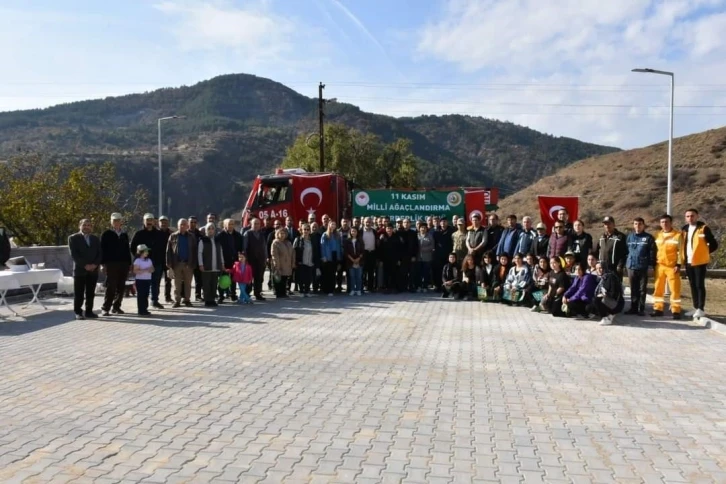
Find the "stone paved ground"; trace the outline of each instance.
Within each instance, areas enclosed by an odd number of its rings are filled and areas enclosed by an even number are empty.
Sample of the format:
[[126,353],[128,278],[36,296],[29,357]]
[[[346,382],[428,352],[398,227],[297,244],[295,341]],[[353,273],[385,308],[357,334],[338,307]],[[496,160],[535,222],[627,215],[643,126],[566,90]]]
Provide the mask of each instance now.
[[37,314],[24,321],[0,323],[0,482],[170,482],[368,482],[373,483],[506,482],[648,482],[726,482],[726,337],[691,325],[629,321],[627,326],[601,327],[592,322],[556,320],[520,309],[415,296],[406,301],[393,297],[290,299],[240,308],[168,310],[144,321],[131,316],[76,322],[65,311]]

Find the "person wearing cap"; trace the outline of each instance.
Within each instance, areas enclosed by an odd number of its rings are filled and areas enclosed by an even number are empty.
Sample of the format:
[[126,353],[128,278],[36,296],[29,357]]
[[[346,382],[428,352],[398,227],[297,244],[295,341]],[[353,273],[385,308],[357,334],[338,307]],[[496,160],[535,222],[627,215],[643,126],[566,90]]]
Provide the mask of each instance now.
[[[93,311],[96,286],[99,274],[99,267],[102,261],[101,241],[98,237],[92,234],[92,222],[88,219],[82,219],[79,223],[79,231],[68,238],[68,244],[71,257],[73,261],[74,295],[74,311],[76,320],[93,319],[98,317]],[[83,310],[85,301],[85,313]]]
[[576,264],[576,255],[569,249],[564,255],[565,263],[563,267],[563,271],[569,275],[572,281],[577,276],[575,268]]
[[710,255],[718,249],[719,244],[709,227],[703,222],[699,220],[699,212],[694,208],[690,208],[685,213],[686,224],[682,229],[682,236],[684,240],[684,259],[686,263],[686,272],[691,289],[694,310],[685,314],[689,317],[699,319],[705,317],[706,286],[705,282],[707,267],[711,260]]
[[645,231],[645,223],[644,219],[640,217],[636,217],[633,221],[633,225],[634,231],[628,234],[626,238],[627,252],[626,267],[630,285],[630,296],[631,302],[630,307],[626,314],[634,315],[645,316],[645,310],[649,267],[656,267],[657,249],[654,237]]
[[452,251],[455,253],[457,262],[461,262],[468,253],[467,242],[468,233],[466,229],[466,221],[462,218],[458,218],[456,222],[457,230],[452,235]]
[[173,273],[175,298],[174,303],[172,307],[176,308],[180,307],[183,301],[185,306],[191,307],[191,285],[194,271],[197,267],[197,259],[198,240],[189,230],[189,225],[188,220],[180,218],[177,225],[178,230],[171,235],[167,244],[166,252],[165,256],[167,269]]
[[533,253],[537,259],[545,258],[545,259],[549,260],[548,254],[549,248],[549,242],[550,238],[547,234],[547,227],[544,223],[540,222],[536,225],[536,231],[537,235],[533,243]]
[[111,227],[101,234],[102,270],[106,277],[106,288],[102,310],[102,315],[107,316],[112,312],[116,314],[124,314],[121,307],[126,288],[126,284],[132,260],[130,250],[130,243],[128,235],[122,228],[123,219],[121,213],[112,213],[110,219]]
[[141,244],[136,247],[137,257],[133,263],[133,271],[135,275],[137,292],[137,302],[138,314],[142,316],[147,316],[151,314],[148,310],[148,304],[149,294],[152,287],[153,273],[156,272],[153,261],[149,258],[150,248],[145,244]]
[[[168,217],[162,214],[159,218],[159,229],[163,236],[163,245],[166,251],[167,244],[170,237],[173,232],[170,228],[170,221]],[[171,294],[172,288],[172,280],[169,276],[169,274],[164,270],[165,292],[165,299],[166,303],[173,303]]]
[[628,254],[628,248],[625,235],[616,229],[614,218],[610,216],[605,216],[602,222],[605,230],[598,240],[594,250],[602,264],[605,272],[613,272],[617,274],[622,282],[624,269]]
[[[194,279],[195,299],[198,303],[202,300],[201,291],[202,287],[202,283],[201,272],[200,272],[197,264],[194,264],[194,268],[193,275]],[[198,225],[198,220],[196,216],[188,216],[189,226],[189,232],[194,235],[198,242],[203,234]]]
[[571,240],[569,249],[575,254],[576,262],[587,268],[587,255],[591,252],[593,245],[592,236],[584,231],[584,223],[580,220],[576,220],[573,224],[573,229],[570,234]]
[[146,245],[150,251],[150,258],[154,265],[154,271],[151,278],[151,298],[153,307],[159,309],[165,308],[159,303],[160,283],[166,262],[165,257],[166,252],[165,237],[155,225],[155,216],[151,213],[146,213],[143,218],[143,229],[135,232],[131,242],[131,252],[136,255],[138,246],[142,244]]
[[532,223],[532,219],[529,215],[522,218],[522,227],[514,253],[530,254],[534,254],[534,244],[537,237],[537,233],[533,228]]

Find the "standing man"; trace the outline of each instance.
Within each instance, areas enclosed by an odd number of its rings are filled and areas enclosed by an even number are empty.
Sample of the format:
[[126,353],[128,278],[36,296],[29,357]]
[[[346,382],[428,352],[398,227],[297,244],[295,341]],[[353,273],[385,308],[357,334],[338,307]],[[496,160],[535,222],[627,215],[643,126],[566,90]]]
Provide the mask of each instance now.
[[[495,252],[501,238],[504,229],[500,224],[499,218],[497,214],[491,214],[488,218],[488,225],[486,228],[486,243],[480,253],[482,254],[490,251]],[[480,259],[481,257],[477,260],[477,264]]]
[[699,221],[699,215],[696,209],[690,208],[685,213],[686,225],[681,229],[685,240],[685,251],[686,271],[691,289],[694,311],[686,314],[696,319],[705,317],[705,307],[706,295],[705,280],[707,267],[710,262],[710,254],[718,250],[718,242],[709,227],[703,222]]
[[559,257],[563,257],[568,250],[571,244],[571,238],[566,232],[566,226],[562,221],[558,220],[554,224],[552,233],[549,239],[548,246],[548,258]]
[[471,218],[472,226],[468,231],[466,241],[467,253],[473,256],[475,264],[478,266],[488,244],[488,230],[481,225],[481,216],[475,213]]
[[[76,320],[92,319],[99,318],[93,311],[95,291],[99,273],[99,266],[102,260],[101,243],[98,237],[92,234],[92,222],[88,219],[82,219],[79,224],[79,232],[70,236],[68,240],[69,249],[73,263],[74,289],[74,311]],[[85,299],[85,314],[83,309]]]
[[649,316],[654,317],[663,316],[664,308],[664,300],[666,281],[671,292],[670,299],[670,307],[673,319],[681,320],[681,281],[680,270],[683,263],[684,249],[684,239],[681,231],[674,230],[672,223],[672,217],[666,213],[660,217],[661,230],[658,234],[655,241],[657,248],[657,259],[655,269],[655,282],[653,311]]
[[414,269],[418,253],[418,237],[416,231],[411,228],[411,220],[407,217],[403,219],[401,228],[398,233],[403,243],[404,256],[401,260],[400,271],[400,284],[399,291],[402,292],[406,291],[415,292],[414,279]]
[[545,224],[541,222],[539,222],[536,227],[537,236],[534,241],[533,248],[533,252],[536,258],[548,257],[549,249],[549,244],[550,236],[546,234],[547,228]]
[[[441,276],[443,269],[447,262],[449,254],[453,251],[453,241],[452,236],[455,230],[448,225],[448,220],[444,218],[439,220],[439,229],[433,232],[434,242],[434,260],[432,269],[433,275],[433,281],[436,288],[437,292],[441,291],[443,283]],[[434,217],[435,222],[439,217]]]
[[571,235],[573,230],[573,224],[569,220],[569,213],[566,208],[561,208],[563,209],[558,210],[557,217],[557,221],[562,223],[565,227],[565,234]]
[[[625,264],[627,259],[628,251],[625,235],[616,229],[613,217],[607,216],[603,220],[604,232],[599,239],[597,244],[594,250],[602,264],[605,272],[611,271],[616,273],[622,282]],[[562,223],[558,221],[555,226]]]
[[[518,227],[516,215],[509,215],[507,218],[507,227],[503,232],[497,247],[496,255],[498,257],[503,254],[507,254],[512,259],[514,256],[521,232],[520,228]],[[526,255],[526,252],[522,253]]]
[[180,308],[183,297],[183,302],[186,307],[191,307],[191,284],[194,273],[198,266],[198,240],[189,230],[189,222],[183,218],[178,220],[178,230],[170,236],[165,254],[167,268],[174,273],[174,285],[175,299],[172,308]]
[[[164,215],[159,216],[159,229],[162,235],[162,240],[164,249],[166,249],[168,242],[170,235],[171,237],[172,231],[170,228],[170,222],[168,217]],[[172,303],[171,293],[172,287],[172,281],[165,269],[163,272],[164,276],[165,286],[165,299],[166,303]]]
[[0,226],[0,270],[4,269],[4,264],[9,260],[10,256],[11,247],[9,237],[6,228]]
[[[237,258],[237,253],[244,251],[244,244],[242,236],[235,228],[235,220],[227,218],[223,222],[223,230],[219,232],[216,238],[222,248],[224,264],[224,269],[228,270],[232,269]],[[231,300],[235,303],[238,299],[236,292],[236,284],[231,284],[227,290],[219,289],[219,304],[223,303],[225,295],[229,294]]]
[[126,282],[131,264],[130,242],[127,233],[122,230],[122,215],[114,212],[111,216],[111,228],[103,232],[101,238],[102,270],[106,277],[106,289],[102,311],[103,316],[108,316],[111,311],[115,314],[125,314],[121,307],[126,287]]
[[645,223],[643,218],[637,217],[633,222],[634,231],[629,234],[626,239],[627,251],[626,267],[629,279],[631,291],[631,302],[630,309],[625,313],[632,315],[636,314],[640,316],[645,316],[645,307],[647,291],[648,273],[648,267],[655,267],[656,262],[657,250],[654,238],[645,231]]
[[587,267],[587,258],[592,249],[593,243],[591,235],[584,231],[584,223],[580,220],[576,220],[573,224],[573,229],[571,233],[571,241],[570,249],[575,255],[577,263],[581,264],[583,267]]
[[253,274],[253,281],[254,295],[257,301],[266,300],[262,295],[263,282],[268,256],[266,237],[265,236],[259,219],[255,218],[251,220],[251,229],[244,234],[243,239],[243,250],[247,256],[247,260],[252,268]]
[[365,217],[363,224],[363,228],[361,231],[361,238],[364,252],[363,263],[363,285],[369,293],[375,292],[376,288],[376,277],[375,275],[377,262],[376,257],[377,242],[378,238],[375,230],[373,226],[371,217]]
[[151,294],[153,308],[162,309],[165,307],[159,303],[160,283],[161,279],[166,263],[166,247],[164,243],[165,237],[155,225],[155,219],[154,215],[150,213],[146,213],[143,218],[144,228],[136,232],[132,238],[131,247],[132,253],[136,254],[138,246],[142,244],[146,245],[150,250],[149,256],[154,266],[154,270],[152,274],[152,279]]
[[[201,291],[202,287],[201,272],[199,271],[198,264],[195,263],[193,273],[194,279],[195,299],[198,303],[202,300],[202,296]],[[200,238],[203,235],[201,231],[198,226],[198,220],[196,216],[190,216],[188,220],[189,220],[189,232],[194,236],[198,242]]]

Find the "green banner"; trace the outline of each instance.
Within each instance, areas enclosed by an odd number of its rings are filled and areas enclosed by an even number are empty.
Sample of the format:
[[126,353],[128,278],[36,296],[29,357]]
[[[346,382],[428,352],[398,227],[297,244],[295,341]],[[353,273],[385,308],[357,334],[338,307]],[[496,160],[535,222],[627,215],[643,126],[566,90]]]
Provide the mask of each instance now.
[[386,190],[354,190],[353,195],[353,217],[374,216],[406,217],[415,220],[431,215],[445,216],[450,219],[453,215],[465,216],[464,190],[444,191],[408,191]]

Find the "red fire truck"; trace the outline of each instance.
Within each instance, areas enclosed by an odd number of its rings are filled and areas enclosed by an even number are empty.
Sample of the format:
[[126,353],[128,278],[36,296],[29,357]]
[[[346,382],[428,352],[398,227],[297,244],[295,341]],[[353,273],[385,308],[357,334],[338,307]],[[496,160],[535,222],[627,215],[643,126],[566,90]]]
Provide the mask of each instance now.
[[[352,211],[352,195],[353,184],[340,175],[332,173],[309,173],[302,169],[277,169],[275,174],[257,176],[245,206],[243,223],[246,227],[250,219],[254,217],[262,219],[266,218],[282,220],[291,215],[296,225],[301,218],[307,220],[310,214],[315,216],[316,221],[320,222],[322,215],[327,214],[334,220],[351,217]],[[464,187],[456,188],[437,188],[437,190],[463,190],[465,210],[468,219],[475,213],[479,213],[483,219],[487,209],[496,208],[498,200],[498,188]]]

